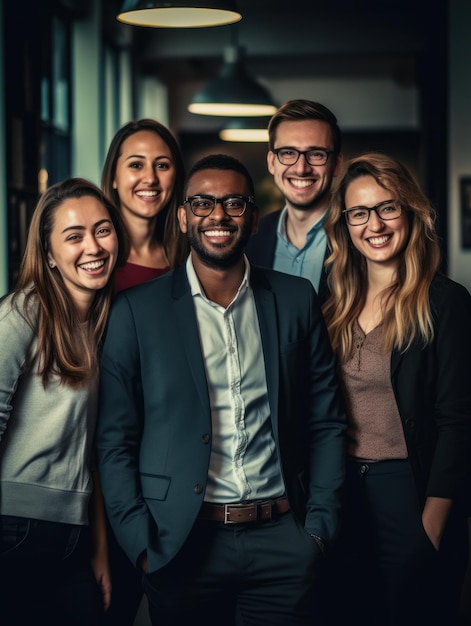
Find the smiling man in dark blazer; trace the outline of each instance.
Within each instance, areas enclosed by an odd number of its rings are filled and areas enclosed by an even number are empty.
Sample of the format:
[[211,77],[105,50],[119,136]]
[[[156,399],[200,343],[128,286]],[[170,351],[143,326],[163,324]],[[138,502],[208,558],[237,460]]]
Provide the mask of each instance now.
[[244,255],[246,240],[256,228],[258,215],[252,179],[240,161],[224,155],[211,155],[196,163],[188,175],[185,200],[177,211],[181,229],[187,236],[192,250],[186,264],[156,280],[122,292],[113,307],[102,357],[99,420],[97,438],[99,465],[106,505],[116,537],[136,567],[142,568],[152,625],[197,623],[233,625],[237,608],[244,621],[260,626],[315,625],[311,606],[318,561],[337,533],[343,484],[346,422],[335,371],[335,365],[316,294],[309,280],[251,266]]

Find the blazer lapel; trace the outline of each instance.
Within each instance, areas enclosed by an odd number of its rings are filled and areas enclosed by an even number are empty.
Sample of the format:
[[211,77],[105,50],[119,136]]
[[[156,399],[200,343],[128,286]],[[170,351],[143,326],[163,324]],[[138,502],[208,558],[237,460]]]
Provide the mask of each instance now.
[[278,348],[279,342],[275,298],[270,284],[262,270],[253,266],[251,268],[251,285],[253,290],[258,317],[260,331],[264,358],[269,403],[273,426],[275,433],[277,433],[278,425],[274,417],[278,415],[279,381],[279,352]]
[[397,368],[403,357],[403,355],[399,350],[395,349],[393,349],[391,356],[391,378],[393,377]]
[[201,345],[199,338],[199,330],[196,317],[192,295],[186,274],[185,265],[175,268],[173,278],[172,291],[173,303],[175,314],[175,318],[178,329],[177,331],[182,340],[186,359],[205,414],[209,414],[210,409],[206,377]]

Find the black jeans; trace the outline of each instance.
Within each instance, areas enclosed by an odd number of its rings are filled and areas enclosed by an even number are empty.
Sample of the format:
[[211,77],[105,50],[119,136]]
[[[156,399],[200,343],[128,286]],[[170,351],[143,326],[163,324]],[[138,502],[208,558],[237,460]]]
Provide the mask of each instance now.
[[468,551],[468,534],[466,517],[452,510],[437,552],[424,531],[421,517],[422,511],[409,462],[404,459],[370,463],[348,462],[345,489],[345,514],[338,540],[324,564],[326,570],[322,578],[324,605],[327,612],[325,624],[367,624],[371,626],[458,626],[460,596],[466,570]]
[[107,521],[108,543],[109,562],[111,571],[112,587],[112,591],[111,604],[105,615],[105,624],[108,626],[131,626],[133,625],[143,597],[142,579],[143,573],[135,567],[118,543],[108,519]]
[[1,595],[0,610],[2,626],[32,626],[43,624],[50,626],[101,626],[104,614],[100,591],[90,563],[91,549],[90,532],[88,527],[9,516],[0,516],[0,591]]

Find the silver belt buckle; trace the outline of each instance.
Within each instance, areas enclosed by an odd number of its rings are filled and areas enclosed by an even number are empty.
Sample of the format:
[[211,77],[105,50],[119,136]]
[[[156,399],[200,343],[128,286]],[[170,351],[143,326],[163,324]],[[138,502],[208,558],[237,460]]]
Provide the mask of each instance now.
[[234,520],[230,520],[229,518],[230,512],[230,508],[241,508],[247,505],[240,503],[234,503],[230,504],[225,504],[224,507],[224,524],[233,524],[238,523]]

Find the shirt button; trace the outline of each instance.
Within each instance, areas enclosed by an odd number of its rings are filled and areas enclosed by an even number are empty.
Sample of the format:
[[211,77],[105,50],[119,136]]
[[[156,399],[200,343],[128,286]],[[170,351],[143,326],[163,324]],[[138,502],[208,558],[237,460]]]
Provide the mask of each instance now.
[[203,488],[202,485],[198,484],[196,484],[194,488],[194,492],[197,494],[201,494],[203,492]]
[[202,440],[204,444],[208,444],[210,441],[210,435],[208,434],[204,434],[202,438]]

